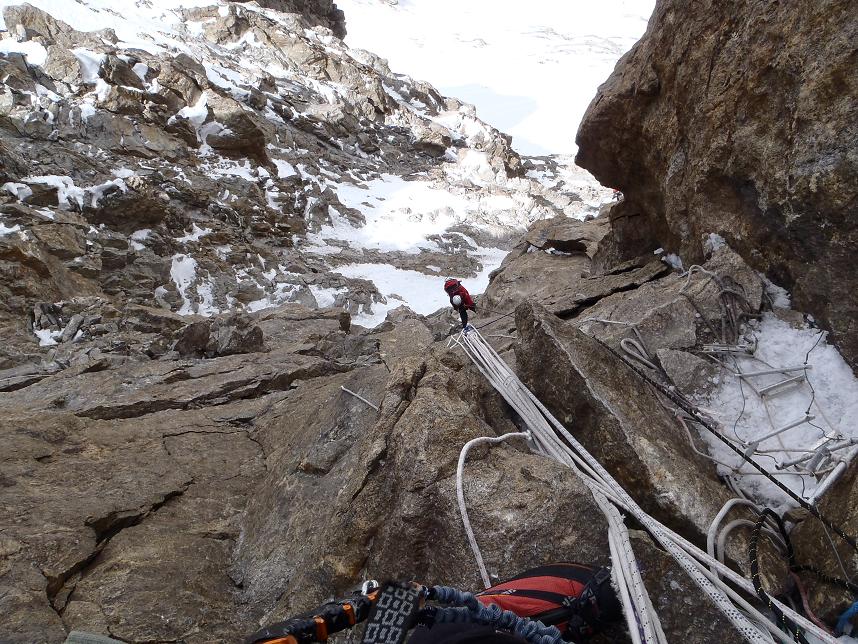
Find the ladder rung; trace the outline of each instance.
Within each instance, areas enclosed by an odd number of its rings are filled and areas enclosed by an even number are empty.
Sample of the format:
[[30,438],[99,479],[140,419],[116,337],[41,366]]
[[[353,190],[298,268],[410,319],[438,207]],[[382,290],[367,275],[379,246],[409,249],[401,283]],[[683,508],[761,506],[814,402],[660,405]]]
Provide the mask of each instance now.
[[800,374],[800,375],[792,377],[760,389],[758,391],[759,396],[765,396],[782,387],[788,385],[795,384],[805,379],[805,374]]
[[751,372],[737,373],[736,375],[741,378],[745,378],[766,375],[772,375],[782,373],[786,373],[795,371],[811,369],[812,365],[803,365],[799,366]]

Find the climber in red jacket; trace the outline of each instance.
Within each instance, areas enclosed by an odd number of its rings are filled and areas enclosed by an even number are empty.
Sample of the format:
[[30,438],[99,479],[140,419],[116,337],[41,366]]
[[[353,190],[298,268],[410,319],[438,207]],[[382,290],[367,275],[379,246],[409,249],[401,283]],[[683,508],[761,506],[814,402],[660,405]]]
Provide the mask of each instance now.
[[472,298],[460,281],[449,277],[445,282],[444,289],[449,296],[451,305],[460,315],[463,330],[468,330],[468,316],[467,311],[470,310],[476,313],[476,307]]

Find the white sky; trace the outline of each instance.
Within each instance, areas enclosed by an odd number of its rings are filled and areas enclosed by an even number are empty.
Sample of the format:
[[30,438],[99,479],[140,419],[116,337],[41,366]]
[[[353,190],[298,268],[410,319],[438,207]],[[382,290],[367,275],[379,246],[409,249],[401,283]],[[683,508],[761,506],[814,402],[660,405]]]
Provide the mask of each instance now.
[[574,153],[577,127],[598,86],[608,77],[618,59],[644,32],[656,0],[528,0],[524,2],[508,0],[399,0],[399,5],[389,5],[383,0],[336,0],[339,7],[345,11],[348,45],[369,50],[389,60],[392,71],[432,83],[443,93],[477,105],[478,116],[514,137],[514,147],[524,154]]

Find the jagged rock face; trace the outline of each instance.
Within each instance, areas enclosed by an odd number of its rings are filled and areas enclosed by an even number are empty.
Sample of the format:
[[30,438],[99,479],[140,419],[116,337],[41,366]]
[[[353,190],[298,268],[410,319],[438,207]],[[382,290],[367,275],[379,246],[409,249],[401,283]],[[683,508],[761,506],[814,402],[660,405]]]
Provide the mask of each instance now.
[[858,196],[858,130],[856,58],[854,43],[858,37],[854,2],[835,0],[803,4],[756,1],[734,4],[712,0],[701,3],[660,0],[644,37],[619,63],[590,106],[578,133],[578,163],[592,172],[602,183],[622,189],[626,200],[612,212],[613,232],[621,259],[661,246],[680,253],[689,265],[703,258],[702,239],[709,233],[719,233],[753,266],[791,290],[798,308],[812,313],[832,330],[832,337],[854,369],[858,356],[856,266],[852,256],[856,243],[855,203]]
[[[223,358],[151,360],[129,337],[187,337],[188,319],[156,309],[132,308],[124,314],[101,309],[102,324],[119,328],[105,335],[104,352],[92,348],[86,362],[60,363],[9,388],[0,401],[8,450],[4,450],[0,494],[3,510],[0,567],[3,583],[4,642],[62,642],[68,629],[79,628],[133,641],[235,641],[252,629],[230,571],[233,552],[242,529],[241,512],[266,467],[265,447],[254,435],[256,420],[292,390],[312,389],[331,379],[358,389],[386,370],[381,364],[377,342],[349,336],[348,316],[338,310],[316,311],[293,305],[256,314],[245,324],[233,320],[239,331],[253,330],[274,347],[225,342]],[[211,329],[216,349],[231,320],[224,318]],[[297,427],[287,418],[278,418],[277,431],[291,433]]]
[[682,429],[646,383],[596,340],[538,307],[524,302],[515,312],[520,342],[516,347],[517,363],[522,379],[554,414],[612,474],[647,512],[679,531],[704,534],[716,513],[729,497],[726,488],[718,481],[712,466],[692,452]]
[[[461,446],[470,438],[518,430],[507,407],[460,355],[450,352],[421,317],[401,308],[375,331],[357,332],[342,310],[317,311],[293,304],[243,317],[190,318],[139,305],[119,313],[92,299],[34,311],[34,323],[51,328],[53,317],[68,318],[72,329],[100,327],[98,337],[56,347],[56,363],[40,372],[0,374],[7,388],[0,401],[4,445],[0,498],[3,508],[0,571],[6,591],[0,599],[8,642],[61,642],[71,628],[97,632],[130,641],[237,641],[263,621],[280,619],[348,589],[363,577],[404,577],[477,589],[480,582],[455,503],[455,469]],[[521,440],[504,446],[473,449],[465,470],[465,492],[473,527],[490,571],[501,578],[555,559],[608,564],[605,521],[575,473],[529,451]],[[712,632],[728,633],[729,627],[675,564],[645,536],[638,535],[633,544],[648,587],[656,593],[664,630],[687,642],[711,642]],[[261,346],[253,340],[238,345],[242,353],[206,354],[224,329],[263,335]],[[379,411],[341,390],[344,386],[379,406]],[[607,641],[626,641],[621,625]],[[80,350],[70,366],[63,357]]]
[[[344,13],[330,0],[257,0],[257,4],[263,7],[274,9],[286,13],[299,13],[312,24],[316,24],[327,27],[339,38],[344,38],[347,32]],[[234,0],[238,2],[245,2],[248,0]]]

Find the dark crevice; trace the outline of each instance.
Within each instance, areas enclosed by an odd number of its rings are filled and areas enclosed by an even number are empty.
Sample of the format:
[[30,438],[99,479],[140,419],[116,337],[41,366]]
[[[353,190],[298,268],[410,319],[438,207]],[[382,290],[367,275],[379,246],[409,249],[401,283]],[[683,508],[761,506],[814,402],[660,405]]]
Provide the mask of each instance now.
[[280,374],[264,381],[249,390],[242,389],[256,380],[250,379],[236,384],[231,390],[220,392],[212,392],[190,401],[164,400],[159,401],[147,400],[122,406],[101,406],[74,412],[75,416],[100,420],[111,420],[137,418],[164,411],[198,409],[205,406],[210,407],[219,406],[243,400],[257,399],[264,395],[277,391],[288,391],[298,381],[351,371],[352,367],[337,363],[325,363],[316,368],[302,369],[286,374]]
[[122,510],[110,512],[106,516],[91,520],[87,520],[85,524],[95,532],[97,545],[101,545],[111,539],[124,529],[140,524],[144,519],[158,511],[173,499],[182,496],[193,483],[192,478],[183,488],[169,492],[159,501],[151,505],[148,509]]
[[137,525],[163,507],[173,499],[183,495],[194,482],[192,478],[182,489],[169,492],[159,501],[144,509],[111,512],[107,516],[96,519],[89,519],[84,523],[94,531],[96,538],[96,545],[92,552],[85,557],[57,575],[48,575],[42,572],[47,582],[46,591],[48,602],[54,611],[62,618],[62,613],[73,595],[74,587],[66,597],[61,607],[56,605],[58,596],[67,583],[76,576],[83,577],[86,573],[95,563],[101,553],[110,541],[124,529]]
[[177,437],[192,434],[207,434],[232,435],[246,433],[246,430],[238,429],[234,431],[201,430],[189,430],[173,433],[166,433],[161,436],[165,439],[173,437]]
[[562,320],[568,321],[580,316],[583,312],[607,297],[619,293],[629,292],[637,289],[646,284],[656,282],[672,274],[668,271],[663,273],[655,275],[648,279],[640,282],[634,282],[620,286],[607,292],[577,301],[573,307],[558,310],[553,313]]

